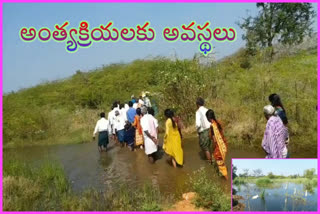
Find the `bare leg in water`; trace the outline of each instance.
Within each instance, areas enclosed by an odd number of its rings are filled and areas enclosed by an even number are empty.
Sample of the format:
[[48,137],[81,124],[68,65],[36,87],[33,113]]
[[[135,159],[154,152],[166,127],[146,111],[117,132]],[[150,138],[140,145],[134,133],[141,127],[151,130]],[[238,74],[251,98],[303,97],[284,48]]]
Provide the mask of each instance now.
[[150,163],[154,163],[154,159],[150,154],[148,158]]
[[176,167],[176,162],[174,158],[171,158],[172,164],[175,169]]
[[113,139],[115,142],[115,144],[121,146],[120,142],[119,142],[116,134],[113,134]]
[[210,164],[212,164],[212,157],[209,151],[205,151],[205,154],[207,159]]

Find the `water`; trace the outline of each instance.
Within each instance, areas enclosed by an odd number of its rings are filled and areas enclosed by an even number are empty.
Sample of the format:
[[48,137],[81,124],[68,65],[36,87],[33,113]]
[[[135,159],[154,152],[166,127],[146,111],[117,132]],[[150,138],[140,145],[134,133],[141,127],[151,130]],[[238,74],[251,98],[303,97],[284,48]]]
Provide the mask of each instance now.
[[[311,193],[309,190],[306,197],[305,193],[305,189],[303,184],[289,183],[279,183],[265,189],[265,197],[263,200],[260,195],[263,189],[256,186],[255,184],[250,183],[245,185],[236,186],[232,187],[238,192],[235,194],[241,196],[245,199],[238,201],[245,204],[245,211],[317,211],[317,187],[313,188]],[[252,199],[252,197],[257,195],[260,196],[256,199]],[[249,195],[249,201],[247,199]]]
[[[204,167],[208,174],[223,187],[226,193],[230,194],[231,191],[230,182],[218,176],[215,168],[207,163],[204,159],[204,155],[200,150],[197,137],[192,136],[183,139],[184,161],[185,162],[183,168],[174,168],[168,165],[166,159],[169,158],[165,155],[154,164],[150,164],[143,150],[139,150],[132,152],[127,148],[121,148],[112,142],[108,145],[108,152],[98,153],[96,142],[70,145],[40,146],[36,146],[14,149],[5,149],[3,153],[4,161],[11,159],[17,159],[37,165],[44,161],[50,160],[59,162],[63,167],[67,176],[71,183],[74,191],[81,191],[91,187],[99,190],[106,191],[113,189],[116,183],[126,183],[132,185],[140,185],[148,182],[158,187],[162,193],[173,193],[180,198],[183,192],[190,191],[188,187],[187,182],[190,176],[194,171]],[[231,157],[234,153],[231,151],[227,156],[226,161],[230,176],[230,169]],[[242,157],[251,154],[256,154],[251,152],[240,152]]]
[[[114,183],[126,183],[132,185],[139,185],[147,183],[147,182],[159,187],[160,191],[167,193],[173,193],[179,197],[185,192],[189,191],[187,183],[191,174],[202,167],[204,167],[208,174],[217,182],[221,183],[221,185],[228,194],[231,192],[230,182],[218,177],[216,169],[206,163],[204,154],[200,150],[198,143],[198,137],[190,135],[183,139],[184,161],[184,167],[175,169],[167,164],[166,159],[169,158],[165,155],[154,164],[150,164],[143,150],[139,150],[132,152],[128,149],[117,146],[111,141],[108,147],[108,152],[98,153],[96,142],[68,145],[40,146],[32,146],[21,148],[3,150],[3,160],[16,159],[38,165],[45,161],[56,161],[62,165],[74,191],[80,191],[91,188],[107,191],[114,188]],[[261,150],[249,150],[233,149],[231,143],[226,159],[226,163],[228,167],[228,173],[230,178],[230,168],[231,158],[263,158],[265,153]]]

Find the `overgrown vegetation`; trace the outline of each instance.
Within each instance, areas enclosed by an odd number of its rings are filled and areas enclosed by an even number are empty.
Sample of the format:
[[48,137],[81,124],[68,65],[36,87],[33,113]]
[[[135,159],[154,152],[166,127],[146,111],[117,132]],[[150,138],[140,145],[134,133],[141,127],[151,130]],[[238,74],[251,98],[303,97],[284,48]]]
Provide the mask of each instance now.
[[[37,167],[18,161],[11,160],[4,162],[3,168],[3,210],[8,211],[100,211],[158,211],[165,210],[175,203],[174,195],[162,194],[157,187],[148,183],[141,186],[130,186],[126,184],[114,184],[113,189],[106,192],[93,189],[88,189],[78,194],[72,190],[71,185],[65,175],[63,169],[58,163],[46,162]],[[195,205],[208,210],[219,211],[230,211],[231,198],[221,186],[208,177],[205,171],[202,169],[195,172],[189,181],[190,187],[189,191],[195,191],[198,196],[195,201]]]
[[271,185],[272,183],[272,181],[268,178],[260,178],[256,181],[256,185],[259,187],[266,187]]
[[197,207],[201,207],[211,211],[230,211],[231,209],[231,199],[230,194],[228,194],[222,189],[220,185],[211,179],[210,179],[202,167],[200,170],[196,171],[190,180],[190,185],[193,191],[195,191],[198,195],[198,196],[194,202]]
[[260,148],[266,122],[262,112],[263,106],[269,103],[268,95],[275,92],[280,95],[285,106],[289,120],[290,140],[290,152],[305,151],[309,157],[316,156],[317,136],[317,89],[317,56],[316,49],[305,51],[300,51],[294,55],[282,56],[271,63],[265,62],[265,56],[263,51],[258,53],[255,57],[248,58],[251,67],[246,68],[241,65],[245,54],[243,50],[218,62],[207,64],[202,63],[203,59],[198,57],[190,60],[173,60],[165,58],[156,58],[148,60],[137,60],[128,64],[115,64],[103,67],[87,73],[79,71],[70,78],[44,84],[4,95],[3,100],[3,139],[4,147],[29,145],[34,144],[80,143],[90,141],[92,130],[100,111],[109,111],[113,100],[127,102],[132,94],[138,95],[142,90],[149,90],[152,94],[151,100],[156,101],[160,112],[158,116],[161,123],[163,110],[168,107],[176,109],[176,113],[181,116],[186,126],[194,124],[195,101],[196,97],[201,96],[205,98],[206,106],[215,110],[217,118],[221,121],[224,128],[226,137],[232,146],[251,147]]
[[262,200],[265,200],[265,189],[263,189],[260,193],[260,195],[259,195]]
[[65,210],[82,211],[103,211],[107,210],[128,211],[134,211],[138,210],[143,211],[161,211],[166,204],[168,197],[163,196],[157,188],[151,185],[147,184],[141,187],[130,187],[126,185],[120,185],[116,191],[108,192],[103,193],[97,190],[91,189],[79,194],[72,191],[71,186],[66,177],[62,168],[55,163],[46,163],[37,168],[21,162],[15,161],[5,161],[3,171],[3,209],[6,211],[44,211],[48,210],[53,211]]
[[240,177],[235,177],[237,178],[233,179],[233,184],[236,185],[242,185],[247,183],[247,182],[246,178]]

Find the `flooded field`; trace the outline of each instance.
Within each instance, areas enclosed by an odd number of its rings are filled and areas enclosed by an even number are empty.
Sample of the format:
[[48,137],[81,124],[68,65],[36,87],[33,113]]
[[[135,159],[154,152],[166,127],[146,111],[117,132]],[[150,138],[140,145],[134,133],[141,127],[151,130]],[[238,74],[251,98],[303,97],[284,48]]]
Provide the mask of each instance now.
[[[100,189],[102,191],[107,191],[112,189],[115,183],[124,183],[132,185],[140,185],[149,182],[158,187],[161,192],[173,194],[180,197],[183,192],[187,191],[187,182],[191,174],[195,171],[203,167],[209,175],[223,186],[225,191],[230,194],[230,182],[218,176],[216,170],[204,160],[204,156],[200,150],[198,143],[198,139],[193,137],[183,139],[184,159],[184,167],[175,169],[167,164],[167,155],[162,151],[159,152],[158,159],[155,164],[150,164],[143,150],[139,149],[133,153],[127,148],[121,148],[112,142],[109,144],[107,152],[99,153],[95,142],[81,144],[67,145],[43,146],[37,146],[14,149],[5,149],[3,154],[4,158],[4,162],[11,159],[21,160],[35,165],[40,164],[45,161],[56,161],[61,164],[75,191],[81,191],[90,188]],[[228,155],[227,163],[230,167],[232,153]]]
[[304,184],[300,184],[288,182],[284,182],[282,183],[275,183],[268,187],[264,188],[256,186],[256,184],[250,183],[240,185],[232,186],[236,190],[236,194],[242,197],[242,199],[238,201],[245,204],[245,211],[317,211],[317,187],[313,187],[312,189],[307,189]]

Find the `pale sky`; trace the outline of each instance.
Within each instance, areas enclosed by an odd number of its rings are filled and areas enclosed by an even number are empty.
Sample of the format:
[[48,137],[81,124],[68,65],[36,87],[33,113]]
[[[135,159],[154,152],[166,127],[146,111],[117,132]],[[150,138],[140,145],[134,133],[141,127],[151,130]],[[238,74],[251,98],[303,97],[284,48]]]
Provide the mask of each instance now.
[[243,173],[243,169],[249,169],[249,173],[253,173],[251,172],[256,169],[261,169],[264,175],[265,175],[270,172],[277,175],[282,175],[286,176],[289,175],[298,174],[303,175],[304,170],[308,169],[315,168],[317,174],[317,159],[232,159],[232,164],[237,167],[237,174],[239,174]]

